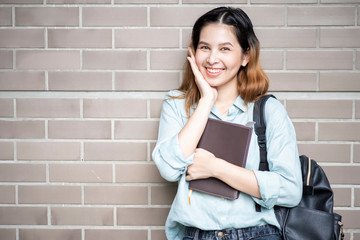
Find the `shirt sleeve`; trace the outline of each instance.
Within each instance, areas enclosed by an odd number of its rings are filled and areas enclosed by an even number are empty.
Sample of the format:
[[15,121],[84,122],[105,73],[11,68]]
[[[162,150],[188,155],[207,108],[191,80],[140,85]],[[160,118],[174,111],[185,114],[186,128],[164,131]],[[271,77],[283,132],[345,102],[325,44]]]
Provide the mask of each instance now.
[[158,137],[157,143],[152,153],[152,157],[160,172],[161,176],[165,179],[169,181],[176,181],[186,172],[187,166],[193,163],[193,155],[187,158],[186,159],[181,148],[180,147],[178,139],[178,134],[184,125],[183,120],[184,116],[182,116],[184,113],[178,110],[176,103],[183,100],[175,99],[166,99],[163,104],[162,109],[159,126]]
[[302,183],[301,170],[297,147],[295,131],[293,125],[281,103],[274,99],[270,98],[265,106],[266,135],[267,145],[267,155],[269,166],[269,171],[254,171],[257,179],[261,195],[261,199],[253,198],[257,203],[266,208],[271,208],[276,205],[288,207],[292,207],[297,205],[301,199],[302,191]]

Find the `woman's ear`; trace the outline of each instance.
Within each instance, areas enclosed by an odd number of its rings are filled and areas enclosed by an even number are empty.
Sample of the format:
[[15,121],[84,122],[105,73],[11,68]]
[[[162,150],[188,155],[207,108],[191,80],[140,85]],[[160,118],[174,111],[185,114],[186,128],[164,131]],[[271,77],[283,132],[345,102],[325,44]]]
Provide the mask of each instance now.
[[241,64],[243,67],[247,67],[246,66],[248,63],[250,59],[250,51],[248,48],[248,50],[244,52],[242,56]]

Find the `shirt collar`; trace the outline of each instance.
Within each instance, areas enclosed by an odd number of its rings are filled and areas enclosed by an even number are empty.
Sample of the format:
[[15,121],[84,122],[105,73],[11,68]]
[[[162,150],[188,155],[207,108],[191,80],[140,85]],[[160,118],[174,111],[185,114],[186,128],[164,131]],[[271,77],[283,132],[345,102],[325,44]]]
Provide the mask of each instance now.
[[[234,111],[232,108],[236,107],[237,108],[242,112],[246,112],[248,111],[248,107],[245,104],[243,100],[239,95],[234,102],[229,108],[230,114],[235,112]],[[220,113],[219,113],[214,105],[211,111],[213,115],[214,115],[220,119],[221,119]]]

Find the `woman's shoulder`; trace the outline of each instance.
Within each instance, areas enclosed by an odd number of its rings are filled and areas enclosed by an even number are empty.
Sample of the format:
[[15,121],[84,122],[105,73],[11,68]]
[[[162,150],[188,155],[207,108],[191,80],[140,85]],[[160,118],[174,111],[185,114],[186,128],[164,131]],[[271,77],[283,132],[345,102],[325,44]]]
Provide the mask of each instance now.
[[267,101],[265,105],[265,117],[266,121],[269,121],[274,120],[271,122],[278,122],[278,121],[288,117],[287,111],[286,110],[282,102],[275,98],[270,97]]
[[166,95],[166,99],[180,99],[184,96],[184,92],[176,89],[168,91],[168,93]]

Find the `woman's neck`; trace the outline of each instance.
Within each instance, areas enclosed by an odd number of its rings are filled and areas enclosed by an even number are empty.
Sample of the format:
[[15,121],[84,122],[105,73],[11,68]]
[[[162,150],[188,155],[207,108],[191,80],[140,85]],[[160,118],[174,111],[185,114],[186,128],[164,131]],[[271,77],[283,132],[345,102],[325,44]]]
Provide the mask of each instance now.
[[217,99],[215,103],[216,107],[221,114],[222,116],[226,116],[228,112],[229,108],[234,102],[238,96],[238,94],[237,87],[233,87],[231,88],[221,88],[217,89],[218,93],[218,95]]

